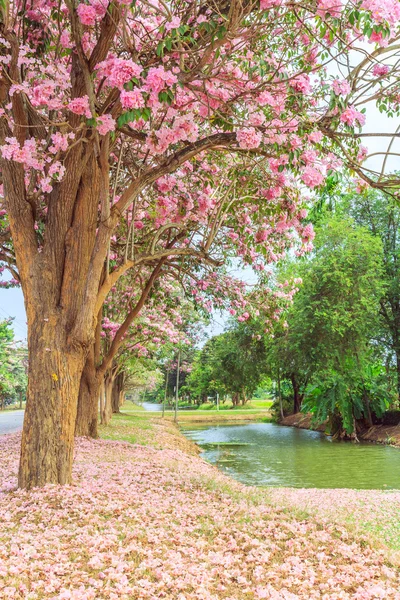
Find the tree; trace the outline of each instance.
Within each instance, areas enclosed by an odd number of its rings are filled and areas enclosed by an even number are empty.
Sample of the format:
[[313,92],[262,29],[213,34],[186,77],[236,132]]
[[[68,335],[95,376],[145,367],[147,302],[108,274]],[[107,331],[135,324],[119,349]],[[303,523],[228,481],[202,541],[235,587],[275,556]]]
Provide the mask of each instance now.
[[193,367],[188,379],[188,388],[202,401],[206,400],[208,395],[229,394],[234,405],[244,404],[249,400],[259,384],[265,368],[264,344],[260,336],[255,336],[250,325],[243,323],[233,327],[223,334],[214,337],[206,343],[200,354],[194,362]]
[[350,220],[331,218],[324,222],[317,231],[314,255],[309,260],[305,260],[300,270],[303,283],[287,316],[288,334],[284,341],[291,347],[294,342],[297,355],[303,356],[303,373],[307,374],[308,384],[304,409],[312,411],[319,423],[329,417],[336,421],[335,428],[352,433],[356,419],[365,418],[371,425],[371,411],[382,412],[382,397],[370,392],[374,386],[371,368],[374,362],[373,339],[380,327],[379,316],[379,305],[385,290],[383,267],[382,244],[376,236],[372,236],[365,228],[357,226]]
[[390,355],[394,354],[396,367],[397,391],[398,400],[400,397],[400,210],[397,204],[380,192],[369,190],[363,190],[361,194],[346,194],[339,202],[336,207],[336,211],[344,211],[349,213],[354,219],[356,223],[366,228],[375,236],[381,240],[383,251],[383,264],[385,284],[384,292],[380,301],[380,311],[382,318],[382,326],[377,336],[377,341],[384,346]]
[[[322,183],[326,171],[337,166],[335,152],[367,181],[369,173],[357,164],[359,139],[354,130],[364,123],[364,116],[353,104],[364,92],[390,111],[396,111],[396,68],[386,64],[397,33],[398,5],[394,0],[387,2],[382,12],[366,0],[360,9],[327,6],[325,1],[309,7],[283,7],[279,1],[262,1],[260,7],[238,1],[217,7],[207,2],[173,3],[167,8],[144,3],[67,1],[63,7],[38,0],[23,5],[5,0],[0,7],[1,55],[0,118],[1,170],[8,230],[3,234],[2,260],[21,282],[27,311],[30,356],[28,392],[19,471],[19,486],[28,488],[49,483],[70,483],[74,432],[80,381],[103,303],[115,281],[128,269],[147,264],[153,267],[139,303],[145,300],[170,254],[189,254],[176,217],[171,223],[168,216],[185,210],[178,195],[174,212],[160,202],[155,216],[146,204],[157,182],[183,167],[190,183],[193,173],[202,172],[228,155],[235,164],[235,156],[262,157],[267,164],[266,197],[282,197],[282,207],[291,195],[284,190],[295,187],[290,173],[312,188]],[[332,76],[332,87],[327,86],[324,65],[340,59],[342,64],[354,45],[348,39],[362,31],[371,43],[388,41],[388,48],[374,48],[349,75],[350,84]],[[187,203],[200,216],[203,210],[216,220],[235,209],[229,204],[215,214],[211,191],[202,198],[188,194]],[[125,228],[125,246],[134,250],[126,252],[112,268],[111,242],[128,221],[134,226]],[[142,228],[146,245],[136,254],[135,233]],[[392,189],[398,182],[384,176],[375,186]],[[249,190],[248,199],[251,210],[254,195],[259,196],[263,190]],[[375,75],[375,65],[385,69],[385,75]],[[269,236],[269,230],[261,230],[258,237]],[[205,260],[209,249],[200,250]]]

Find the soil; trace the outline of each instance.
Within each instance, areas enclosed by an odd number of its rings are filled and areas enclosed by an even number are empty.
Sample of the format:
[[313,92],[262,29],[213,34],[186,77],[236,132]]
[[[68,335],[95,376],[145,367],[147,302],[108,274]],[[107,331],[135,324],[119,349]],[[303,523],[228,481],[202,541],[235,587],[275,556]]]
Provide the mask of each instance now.
[[[400,425],[395,426],[381,425],[375,425],[372,427],[365,430],[362,434],[358,434],[359,439],[376,443],[396,446],[400,447]],[[327,428],[327,424],[326,422],[318,426],[312,424],[312,414],[297,413],[286,417],[279,422],[282,425],[318,431],[322,432],[326,432]]]

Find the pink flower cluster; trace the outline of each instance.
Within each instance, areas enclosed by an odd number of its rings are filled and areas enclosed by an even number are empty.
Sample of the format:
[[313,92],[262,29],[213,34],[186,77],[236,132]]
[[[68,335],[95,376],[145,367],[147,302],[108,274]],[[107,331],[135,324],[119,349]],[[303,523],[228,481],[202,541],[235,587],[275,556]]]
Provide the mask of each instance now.
[[106,0],[89,0],[89,4],[81,3],[77,6],[77,13],[82,24],[90,27],[94,26],[97,22],[103,18],[107,11],[108,3]]
[[84,115],[88,118],[92,117],[89,105],[89,100],[87,95],[82,97],[72,99],[68,105],[69,110],[75,114],[80,115]]
[[160,154],[164,152],[172,145],[180,141],[189,141],[193,142],[197,139],[198,131],[198,127],[194,119],[192,119],[190,114],[177,117],[174,121],[172,127],[164,126],[157,130],[153,136],[149,136],[147,140],[147,147],[156,154]]
[[242,128],[237,130],[236,136],[240,147],[244,149],[253,149],[259,147],[262,139],[262,134],[253,127],[248,127],[246,128]]
[[144,107],[145,103],[142,92],[137,88],[136,88],[131,91],[122,90],[120,95],[120,99],[122,107],[126,109],[138,109]]
[[98,120],[97,129],[100,134],[100,135],[104,135],[111,131],[115,130],[116,123],[112,115],[108,114],[104,114],[97,118],[99,119]]
[[325,19],[329,16],[332,18],[340,18],[341,13],[343,9],[343,0],[318,0],[317,4],[318,6],[317,14],[322,18]]
[[176,84],[178,80],[177,76],[170,71],[165,69],[162,65],[158,67],[151,67],[148,72],[144,88],[146,91],[151,92],[157,94],[167,88],[169,88]]
[[334,90],[335,95],[339,96],[341,95],[345,96],[350,93],[351,89],[350,85],[347,80],[343,80],[335,79],[332,84],[333,92]]
[[353,126],[361,126],[365,124],[366,120],[365,114],[358,111],[352,106],[348,106],[342,113],[340,117],[341,122],[345,123],[346,125]]
[[142,70],[141,66],[129,59],[124,59],[113,56],[111,56],[97,66],[98,75],[101,77],[106,77],[108,85],[122,90],[124,85],[133,79],[140,77]]
[[8,137],[4,139],[6,143],[0,146],[0,150],[3,158],[24,164],[25,168],[31,168],[39,170],[43,170],[44,164],[43,159],[39,157],[36,141],[34,138],[30,138],[25,141],[22,147],[20,145],[17,139],[13,137]]

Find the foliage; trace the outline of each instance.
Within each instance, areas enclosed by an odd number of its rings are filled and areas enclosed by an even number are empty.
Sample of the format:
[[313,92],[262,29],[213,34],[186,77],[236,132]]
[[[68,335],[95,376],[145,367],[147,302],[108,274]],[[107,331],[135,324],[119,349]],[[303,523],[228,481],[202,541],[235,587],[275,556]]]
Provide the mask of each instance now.
[[26,349],[16,346],[14,342],[14,333],[11,325],[12,321],[11,319],[0,321],[0,409],[16,401],[25,398],[27,383],[26,366],[27,368],[26,359],[27,356]]
[[240,324],[232,324],[231,328],[224,333],[209,340],[194,361],[192,371],[188,379],[188,386],[194,396],[206,402],[208,396],[216,397],[217,392],[222,398],[227,394],[231,396],[234,406],[240,403],[244,404],[249,400],[261,381],[263,372],[264,354],[264,345],[262,340],[255,337],[250,325],[244,323]]
[[380,302],[385,292],[382,245],[379,239],[349,219],[329,217],[318,226],[313,256],[300,262],[294,261],[286,266],[281,275],[285,277],[294,269],[302,278],[302,285],[285,317],[285,322],[276,326],[276,336],[266,342],[273,372],[279,366],[283,377],[292,382],[293,390],[296,382],[302,382],[301,394],[307,396],[303,409],[313,412],[318,422],[338,416],[342,428],[349,433],[353,432],[354,420],[364,418],[371,423],[371,413],[380,416],[390,400],[388,389],[382,383],[384,376],[381,365],[373,366],[376,352],[373,341],[380,327],[379,310]]

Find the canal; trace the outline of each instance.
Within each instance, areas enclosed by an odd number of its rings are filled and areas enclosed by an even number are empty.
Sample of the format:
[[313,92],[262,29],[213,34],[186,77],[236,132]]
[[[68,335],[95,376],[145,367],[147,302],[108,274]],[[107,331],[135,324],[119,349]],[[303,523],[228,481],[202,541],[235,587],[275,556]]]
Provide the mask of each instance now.
[[248,485],[310,488],[396,489],[400,489],[400,449],[368,443],[355,444],[351,442],[335,441],[321,433],[282,426],[271,423],[256,423],[236,425],[197,425],[186,423],[181,428],[183,433],[190,439],[199,444],[203,451],[202,457],[232,477]]

